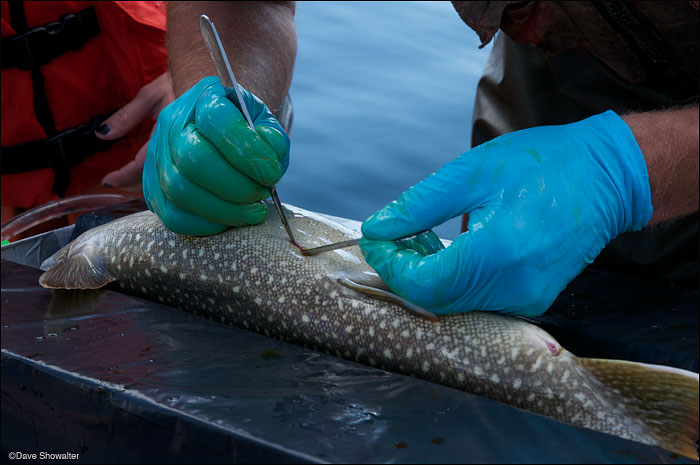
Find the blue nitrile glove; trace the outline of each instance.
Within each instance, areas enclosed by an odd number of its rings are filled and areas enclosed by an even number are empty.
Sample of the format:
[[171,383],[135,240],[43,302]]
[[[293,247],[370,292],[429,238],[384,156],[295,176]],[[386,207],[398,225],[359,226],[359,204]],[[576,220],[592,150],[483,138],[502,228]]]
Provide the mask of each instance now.
[[[406,191],[397,199],[363,222],[360,246],[368,264],[374,268],[392,290],[404,298],[437,314],[447,314],[481,309],[526,316],[541,315],[571,280],[589,264],[612,238],[626,231],[639,230],[649,222],[652,212],[649,183],[645,161],[630,129],[614,112],[609,111],[573,124],[532,128],[504,135],[470,150]],[[448,247],[438,251],[417,252],[404,241],[393,240],[432,228],[467,211],[469,215],[468,231],[462,234]]]
[[155,130],[148,146],[143,175],[143,193],[149,208],[158,215],[168,229],[180,234],[199,235],[216,234],[230,227],[257,224],[264,221],[268,212],[266,204],[260,201],[270,196],[265,186],[275,185],[285,172],[289,162],[289,138],[279,123],[261,100],[245,89],[240,89],[255,126],[255,131],[250,130],[240,110],[228,98],[218,78],[210,76],[203,79],[160,112]]

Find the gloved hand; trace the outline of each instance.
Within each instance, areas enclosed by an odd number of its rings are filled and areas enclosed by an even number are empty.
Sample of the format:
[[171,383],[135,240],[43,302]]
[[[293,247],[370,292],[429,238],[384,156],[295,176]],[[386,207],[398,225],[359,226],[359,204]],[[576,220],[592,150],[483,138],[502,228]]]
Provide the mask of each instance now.
[[255,132],[249,128],[241,112],[226,94],[218,78],[210,76],[203,79],[161,111],[154,133],[149,143],[143,173],[143,193],[149,208],[157,214],[168,229],[180,234],[199,235],[216,234],[230,227],[257,224],[264,221],[268,213],[267,205],[261,201],[270,195],[266,187],[276,184],[285,172],[289,162],[289,139],[284,130],[262,101],[241,87],[241,92],[255,126]]
[[[360,246],[367,263],[373,267],[395,293],[439,315],[479,310],[489,310],[534,317],[546,311],[565,286],[589,264],[612,238],[625,231],[639,230],[648,223],[652,215],[650,190],[645,160],[629,127],[612,110],[572,124],[531,128],[504,135],[470,150],[406,191],[398,199],[377,212],[363,223]],[[415,251],[410,242],[394,240],[425,230],[469,211],[468,231],[462,234],[447,248]]]

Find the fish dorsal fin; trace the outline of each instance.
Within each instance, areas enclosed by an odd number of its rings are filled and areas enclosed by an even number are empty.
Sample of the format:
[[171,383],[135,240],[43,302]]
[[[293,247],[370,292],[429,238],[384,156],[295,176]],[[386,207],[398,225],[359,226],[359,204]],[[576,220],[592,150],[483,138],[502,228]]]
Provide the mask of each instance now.
[[438,317],[434,314],[416,305],[409,302],[391,291],[378,275],[370,274],[366,274],[351,277],[343,276],[338,278],[338,282],[342,285],[359,293],[375,298],[395,303],[403,307],[411,313],[415,315],[433,322],[439,321]]
[[658,445],[667,449],[695,460],[698,458],[696,443],[698,436],[698,398],[699,382],[698,374],[684,370],[663,366],[616,360],[592,359],[582,358],[578,361],[604,384],[618,392],[630,414],[642,421],[650,434],[658,441]]
[[87,242],[76,249],[72,248],[66,253],[62,250],[63,254],[55,258],[51,267],[41,275],[39,282],[44,288],[65,289],[98,289],[117,279],[106,269],[106,262],[97,245]]

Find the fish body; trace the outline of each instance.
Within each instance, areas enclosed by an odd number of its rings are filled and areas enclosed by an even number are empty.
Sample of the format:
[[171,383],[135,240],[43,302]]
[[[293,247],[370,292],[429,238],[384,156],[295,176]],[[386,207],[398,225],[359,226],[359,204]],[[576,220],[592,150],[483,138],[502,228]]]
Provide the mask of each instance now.
[[[49,288],[95,289],[110,283],[126,293],[138,295],[226,323],[370,365],[424,379],[499,401],[571,424],[662,447],[696,459],[695,441],[698,434],[698,374],[677,369],[629,362],[578,358],[563,348],[551,335],[522,319],[486,312],[473,312],[439,317],[436,323],[406,311],[401,305],[359,292],[363,289],[383,289],[383,283],[364,261],[357,246],[306,258],[288,239],[273,208],[266,222],[256,226],[230,229],[218,235],[205,237],[181,236],[168,231],[154,214],[147,211],[125,217],[86,232],[46,261],[40,283]],[[286,205],[298,241],[308,248],[359,237],[358,233],[310,212]]]

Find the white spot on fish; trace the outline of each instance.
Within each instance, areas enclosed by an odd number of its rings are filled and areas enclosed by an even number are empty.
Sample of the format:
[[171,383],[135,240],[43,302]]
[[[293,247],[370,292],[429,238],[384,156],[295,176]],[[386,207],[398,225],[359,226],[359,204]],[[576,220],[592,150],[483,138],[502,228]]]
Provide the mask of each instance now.
[[151,277],[151,274],[149,270],[147,269],[145,269],[144,272],[147,277]]
[[405,338],[409,337],[409,333],[410,334],[408,330],[403,330],[400,334],[401,336]]
[[305,314],[303,315],[302,316],[302,322],[307,323],[311,322],[310,321],[310,318]]
[[350,325],[346,327],[345,330],[347,333],[351,333],[353,329],[353,327],[354,326]]
[[147,292],[145,287],[143,285],[141,288],[141,291],[145,294]]
[[218,252],[214,254],[214,259],[217,260],[218,260],[220,256],[220,252],[219,254]]
[[564,375],[562,376],[561,383],[566,382],[570,374],[570,372],[567,368],[567,370],[565,370]]
[[484,373],[481,367],[477,366],[475,366],[473,370],[475,375],[478,376],[480,376]]
[[368,331],[370,336],[374,336],[375,333],[374,328],[373,326],[370,326]]
[[164,250],[160,250],[158,254],[158,257],[162,257],[164,254]]
[[385,329],[386,327],[386,323],[383,319],[382,322],[381,320],[379,326],[381,329]]
[[280,303],[284,303],[286,299],[285,300],[285,296],[281,296],[278,298],[278,302]]
[[324,322],[328,321],[328,318],[325,314],[321,316],[321,321],[325,321]]
[[250,273],[252,274],[256,274],[258,272],[258,268],[256,267],[254,267],[250,269]]
[[254,301],[257,305],[261,305],[262,303],[262,299],[258,297],[254,299]]
[[204,281],[208,280],[207,279],[207,276],[206,275],[202,273],[201,275],[200,273],[200,279]]
[[236,287],[232,287],[234,288],[232,289],[234,293],[238,293],[240,290],[240,286],[234,286]]
[[539,356],[538,356],[535,362],[532,366],[530,370],[531,372],[535,372],[540,366],[542,361],[543,356],[541,355]]
[[499,379],[498,375],[495,374],[491,376],[490,380],[495,383],[499,383],[500,381],[500,377]]
[[427,373],[430,369],[430,365],[428,361],[423,361],[422,366],[422,370]]
[[413,350],[412,348],[408,348],[406,353],[406,357],[409,358],[411,358],[413,354]]
[[527,398],[527,401],[530,402],[534,401],[534,400],[536,396],[534,393],[530,393]]
[[129,264],[130,268],[133,268],[134,258],[132,255],[129,261]]
[[392,353],[387,349],[386,348],[383,352],[384,356],[389,359],[393,358],[392,357]]
[[522,382],[523,381],[519,378],[516,378],[513,382],[513,386],[516,390],[517,389],[521,386]]
[[[200,248],[198,253],[198,257],[200,257],[204,255],[204,249],[202,248]],[[245,259],[245,256],[244,257]]]
[[175,242],[174,240],[170,240],[169,239],[168,244],[170,247],[174,247],[175,246]]
[[426,350],[433,350],[435,348],[435,344],[433,343],[429,343],[429,344],[425,346]]
[[515,347],[511,349],[511,358],[514,359],[518,356],[520,349],[517,347]]
[[230,305],[226,304],[228,305],[226,307],[229,313],[233,313],[233,310]]

